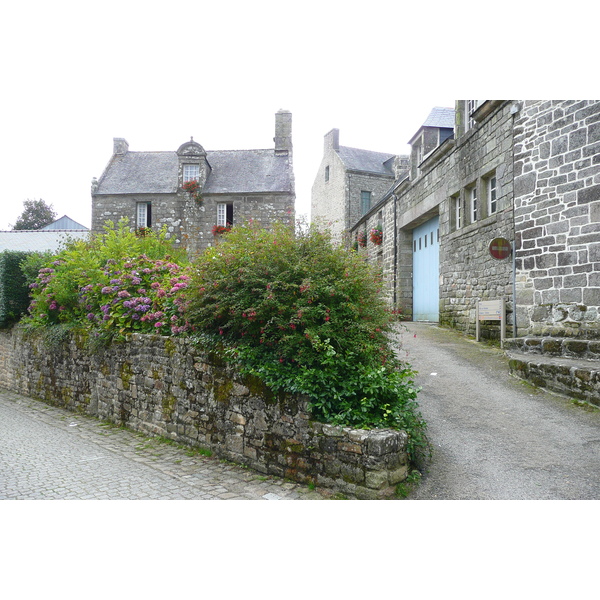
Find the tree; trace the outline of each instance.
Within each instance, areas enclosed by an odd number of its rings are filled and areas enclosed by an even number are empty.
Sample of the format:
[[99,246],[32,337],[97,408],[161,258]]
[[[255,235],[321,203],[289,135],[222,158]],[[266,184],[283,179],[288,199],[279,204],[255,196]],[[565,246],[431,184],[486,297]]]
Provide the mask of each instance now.
[[13,227],[14,230],[38,230],[51,223],[56,219],[57,215],[52,205],[48,205],[43,199],[35,200],[28,199],[23,202],[24,206],[24,210]]

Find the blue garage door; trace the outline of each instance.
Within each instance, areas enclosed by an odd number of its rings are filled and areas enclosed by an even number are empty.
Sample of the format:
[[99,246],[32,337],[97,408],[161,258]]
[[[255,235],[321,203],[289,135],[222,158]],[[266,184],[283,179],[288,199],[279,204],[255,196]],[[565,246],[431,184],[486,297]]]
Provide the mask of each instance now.
[[439,217],[436,217],[413,230],[413,320],[439,322]]

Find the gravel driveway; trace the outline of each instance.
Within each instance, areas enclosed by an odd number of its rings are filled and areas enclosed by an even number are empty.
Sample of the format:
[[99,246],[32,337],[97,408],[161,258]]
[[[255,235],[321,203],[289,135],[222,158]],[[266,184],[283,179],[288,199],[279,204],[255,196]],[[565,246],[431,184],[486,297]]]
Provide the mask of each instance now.
[[426,323],[408,323],[399,336],[402,343],[401,355],[418,372],[416,383],[423,388],[418,397],[421,410],[427,422],[434,451],[433,460],[417,489],[410,495],[410,499],[503,499],[579,499],[600,499],[600,411],[578,406],[568,399],[541,391],[508,375],[507,359],[502,351],[471,340],[457,332]]

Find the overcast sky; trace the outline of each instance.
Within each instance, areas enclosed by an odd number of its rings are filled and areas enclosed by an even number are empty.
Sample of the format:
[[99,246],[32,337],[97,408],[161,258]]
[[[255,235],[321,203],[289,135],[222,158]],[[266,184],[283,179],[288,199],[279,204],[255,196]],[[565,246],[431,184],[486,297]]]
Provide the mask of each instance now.
[[[540,41],[522,33],[503,48],[491,44],[493,29],[465,28],[480,3],[465,2],[457,17],[457,5],[448,3],[407,8],[399,1],[356,3],[336,1],[171,2],[159,4],[134,0],[83,2],[33,0],[3,8],[0,42],[2,56],[0,230],[9,229],[23,210],[23,200],[41,198],[53,205],[58,217],[65,214],[89,227],[91,219],[90,183],[93,177],[100,177],[112,153],[112,137],[126,137],[131,151],[175,150],[192,136],[208,150],[273,147],[275,113],[282,108],[292,111],[297,213],[310,212],[310,191],[323,153],[323,136],[333,128],[339,128],[341,145],[399,154],[408,153],[407,143],[434,106],[453,106],[455,97],[508,97],[513,90],[522,57]],[[492,19],[496,27],[514,26],[515,13],[508,2]],[[550,72],[546,54],[526,65],[541,82]],[[540,26],[542,17],[520,8],[524,25],[530,19]],[[561,69],[562,58],[554,57],[553,69]]]

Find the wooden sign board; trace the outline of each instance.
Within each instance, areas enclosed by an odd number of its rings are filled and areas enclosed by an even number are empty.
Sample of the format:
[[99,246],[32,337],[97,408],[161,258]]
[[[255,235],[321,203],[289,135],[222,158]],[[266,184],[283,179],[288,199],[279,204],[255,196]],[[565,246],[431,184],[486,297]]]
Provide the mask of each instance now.
[[478,320],[501,320],[502,316],[504,302],[502,298],[497,300],[483,301],[478,302]]
[[487,320],[500,320],[501,328],[501,344],[503,347],[503,342],[505,338],[506,325],[505,312],[505,301],[503,297],[502,299],[483,301],[478,301],[476,305],[476,340],[479,341],[480,337],[480,321]]

